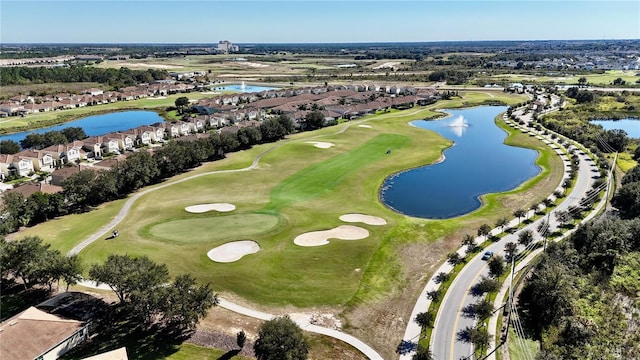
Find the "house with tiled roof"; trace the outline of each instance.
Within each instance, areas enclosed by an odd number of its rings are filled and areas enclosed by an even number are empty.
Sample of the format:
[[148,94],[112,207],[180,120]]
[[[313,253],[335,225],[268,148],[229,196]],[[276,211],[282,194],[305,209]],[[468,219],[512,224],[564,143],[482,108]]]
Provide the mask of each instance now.
[[8,154],[0,154],[0,177],[6,178],[11,175],[27,176],[35,171],[32,160],[28,158],[21,158],[20,156]]
[[77,320],[69,319],[40,310],[35,307],[31,307],[0,324],[0,354],[3,359],[22,360],[42,360],[57,359],[86,339],[89,333],[87,323]]
[[49,153],[44,151],[38,150],[24,150],[14,155],[16,155],[25,159],[29,159],[32,161],[33,165],[35,171],[45,171],[49,172],[53,171],[54,165],[54,161],[53,156]]
[[52,194],[62,192],[63,188],[60,186],[49,184],[42,182],[36,183],[27,183],[16,186],[12,189],[6,191],[6,193],[20,193],[26,198],[32,195],[37,192],[48,194]]

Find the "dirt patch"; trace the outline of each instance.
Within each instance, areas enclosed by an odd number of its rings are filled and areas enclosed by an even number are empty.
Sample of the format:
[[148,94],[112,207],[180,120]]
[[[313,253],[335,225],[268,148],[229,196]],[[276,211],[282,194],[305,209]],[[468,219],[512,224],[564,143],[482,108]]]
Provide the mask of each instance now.
[[222,349],[228,353],[236,353],[234,354],[250,357],[255,357],[253,350],[254,342],[247,340],[241,351],[237,352],[238,348],[235,335],[230,335],[218,332],[206,332],[197,330],[187,341],[187,343],[191,343],[197,345],[212,348]]
[[388,297],[376,303],[368,303],[353,308],[342,314],[348,325],[348,332],[366,343],[371,345],[386,359],[393,359],[399,357],[394,351],[402,339],[408,321],[412,321],[409,317],[413,309],[415,302],[426,282],[441,263],[448,253],[458,246],[458,242],[442,240],[432,243],[403,244],[397,251],[400,260],[404,265],[404,279],[398,282],[400,285],[392,291]]

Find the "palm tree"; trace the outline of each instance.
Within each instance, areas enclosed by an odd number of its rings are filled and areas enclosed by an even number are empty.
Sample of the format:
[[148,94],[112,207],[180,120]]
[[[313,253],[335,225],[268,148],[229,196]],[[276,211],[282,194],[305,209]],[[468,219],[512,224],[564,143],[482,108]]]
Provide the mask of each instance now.
[[473,236],[469,234],[466,234],[463,239],[462,241],[462,245],[465,246],[467,246],[467,253],[472,253],[476,246],[475,240]]
[[521,218],[526,216],[526,214],[525,210],[521,209],[518,209],[514,211],[513,215],[518,218],[520,224],[520,220]]
[[434,314],[432,312],[426,311],[427,312],[422,312],[417,314],[414,320],[422,329],[425,329],[431,327],[435,318]]
[[503,232],[504,230],[504,229],[508,224],[508,219],[505,217],[501,217],[503,218],[499,218],[496,223],[496,227],[499,227]]
[[524,246],[527,247],[533,240],[533,233],[532,231],[527,229],[520,232],[518,236],[518,242]]
[[482,224],[479,228],[477,234],[478,232],[478,236],[485,236],[486,239],[488,239],[488,235],[489,237],[491,231],[491,227],[487,224]]
[[539,210],[539,204],[532,204],[530,208],[530,209],[533,213],[535,215]]

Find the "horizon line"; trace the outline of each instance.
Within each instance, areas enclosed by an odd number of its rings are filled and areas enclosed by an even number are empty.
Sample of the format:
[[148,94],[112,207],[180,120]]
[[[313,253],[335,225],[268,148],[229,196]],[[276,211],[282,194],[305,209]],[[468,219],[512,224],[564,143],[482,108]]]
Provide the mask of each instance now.
[[[335,42],[237,42],[230,41],[231,43],[239,45],[284,45],[307,44],[418,44],[441,43],[463,43],[502,42],[571,42],[588,41],[592,42],[613,41],[640,41],[640,39],[634,38],[612,38],[608,39],[507,39],[464,40],[439,40],[417,41],[351,41],[345,42],[341,41]],[[217,41],[211,42],[92,42],[89,41],[85,42],[6,42],[0,43],[0,47],[8,45],[196,45],[217,44]]]

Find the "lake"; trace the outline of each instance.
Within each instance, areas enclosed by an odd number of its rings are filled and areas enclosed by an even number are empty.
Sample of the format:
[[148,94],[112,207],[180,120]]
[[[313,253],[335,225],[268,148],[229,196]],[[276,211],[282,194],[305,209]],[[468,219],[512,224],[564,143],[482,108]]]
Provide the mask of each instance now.
[[398,212],[414,217],[434,219],[450,218],[466,214],[481,207],[480,195],[512,190],[539,173],[541,169],[534,163],[538,153],[530,149],[507,146],[503,142],[507,134],[495,124],[494,117],[508,109],[504,106],[482,106],[468,109],[444,110],[451,115],[444,119],[427,121],[423,120],[414,121],[410,124],[420,128],[434,131],[456,143],[444,151],[444,161],[395,174],[386,179],[380,191],[380,197],[383,203]]
[[634,138],[640,138],[640,119],[625,118],[627,119],[613,120],[594,120],[590,122],[593,124],[600,125],[606,130],[610,130],[619,129],[623,130],[627,133],[629,137]]
[[117,112],[100,115],[86,117],[59,125],[0,136],[0,140],[12,140],[18,142],[23,139],[29,134],[36,133],[43,133],[54,130],[61,130],[68,127],[81,127],[88,136],[96,136],[105,134],[111,132],[122,131],[144,125],[149,125],[159,122],[164,122],[164,119],[155,112],[149,111],[124,111],[122,112]]
[[276,90],[280,88],[264,86],[245,85],[243,82],[242,84],[217,86],[212,90],[222,90],[240,92],[245,93],[260,92],[270,90]]

